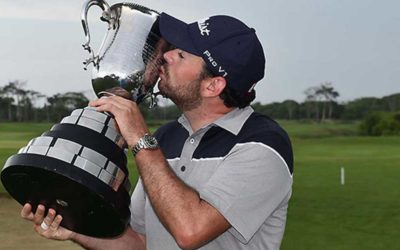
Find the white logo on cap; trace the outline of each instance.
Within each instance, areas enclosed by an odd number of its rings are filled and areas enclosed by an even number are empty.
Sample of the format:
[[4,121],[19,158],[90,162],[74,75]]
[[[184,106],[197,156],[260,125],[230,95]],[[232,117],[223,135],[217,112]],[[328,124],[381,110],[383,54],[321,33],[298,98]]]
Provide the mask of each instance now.
[[208,28],[207,30],[209,23],[205,22],[210,18],[206,18],[198,21],[198,25],[200,32],[200,33],[203,37],[206,33],[207,36],[209,36],[210,31]]
[[207,56],[207,59],[211,64],[214,68],[217,68],[219,73],[222,73],[222,76],[225,77],[228,75],[228,71],[227,73],[226,70],[222,68],[223,67],[219,65],[212,56],[210,52],[207,50],[202,53]]

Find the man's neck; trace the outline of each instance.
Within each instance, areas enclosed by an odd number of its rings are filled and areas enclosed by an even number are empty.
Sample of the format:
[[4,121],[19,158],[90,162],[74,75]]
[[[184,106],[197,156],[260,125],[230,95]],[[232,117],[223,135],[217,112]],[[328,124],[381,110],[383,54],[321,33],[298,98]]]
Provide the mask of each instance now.
[[198,108],[189,111],[185,111],[183,112],[185,116],[188,120],[190,124],[193,131],[193,133],[209,124],[210,124],[226,114],[233,110],[233,108],[228,108],[224,106],[217,105],[213,107],[209,106],[207,107],[201,106]]

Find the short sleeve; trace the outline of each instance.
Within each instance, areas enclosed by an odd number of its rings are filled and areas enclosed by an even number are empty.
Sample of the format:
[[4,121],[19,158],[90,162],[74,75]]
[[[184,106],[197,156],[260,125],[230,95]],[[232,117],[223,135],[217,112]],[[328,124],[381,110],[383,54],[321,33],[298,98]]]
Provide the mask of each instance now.
[[250,142],[235,145],[206,184],[200,188],[199,192],[202,199],[208,202],[214,207],[228,220],[232,227],[230,231],[238,240],[245,244],[248,242],[266,220],[279,206],[291,191],[292,177],[284,160],[273,148],[261,143]]
[[145,235],[145,206],[146,198],[142,183],[140,177],[133,192],[131,198],[130,211],[131,209],[131,217],[130,224],[132,228],[133,229],[137,232],[141,234]]

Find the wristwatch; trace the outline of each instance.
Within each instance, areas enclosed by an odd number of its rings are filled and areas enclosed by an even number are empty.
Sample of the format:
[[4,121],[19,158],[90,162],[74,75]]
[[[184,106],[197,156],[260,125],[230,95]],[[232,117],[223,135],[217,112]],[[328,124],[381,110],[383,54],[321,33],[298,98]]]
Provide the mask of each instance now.
[[145,149],[155,149],[159,148],[159,145],[155,137],[152,136],[146,133],[143,137],[139,139],[135,146],[132,147],[132,150],[134,157],[140,150]]

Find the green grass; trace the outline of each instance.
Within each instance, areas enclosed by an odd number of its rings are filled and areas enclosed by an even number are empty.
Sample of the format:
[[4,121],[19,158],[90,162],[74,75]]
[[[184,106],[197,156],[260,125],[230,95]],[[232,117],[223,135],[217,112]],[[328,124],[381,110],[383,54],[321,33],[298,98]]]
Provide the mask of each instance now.
[[[400,173],[400,137],[352,137],[333,137],[313,139],[293,138],[295,157],[295,169],[293,195],[289,207],[287,226],[282,249],[393,249],[393,246],[399,246],[400,225],[400,191],[398,181]],[[344,167],[346,174],[345,186],[340,184],[340,167]]]
[[[289,206],[287,226],[281,250],[296,249],[350,249],[396,249],[400,244],[400,208],[400,186],[398,182],[400,174],[400,137],[363,137],[357,136],[357,123],[327,123],[323,124],[286,121],[280,121],[292,138],[295,156],[295,168],[293,194]],[[10,155],[14,154],[31,139],[50,129],[51,124],[0,124],[0,168]],[[136,182],[137,176],[131,155],[129,161],[130,177],[132,182]],[[340,167],[345,167],[346,175],[345,185],[340,184]]]
[[357,127],[360,122],[334,122],[318,123],[310,121],[296,121],[282,120],[278,121],[286,130],[289,133],[291,137],[302,138],[318,138],[322,137],[343,136],[350,136],[357,135]]
[[[7,158],[14,154],[16,154],[19,149],[24,146],[33,138],[40,136],[44,132],[51,128],[52,124],[42,123],[0,123],[0,167],[2,168],[6,162]],[[4,193],[4,188],[2,184],[0,184],[0,193]]]

